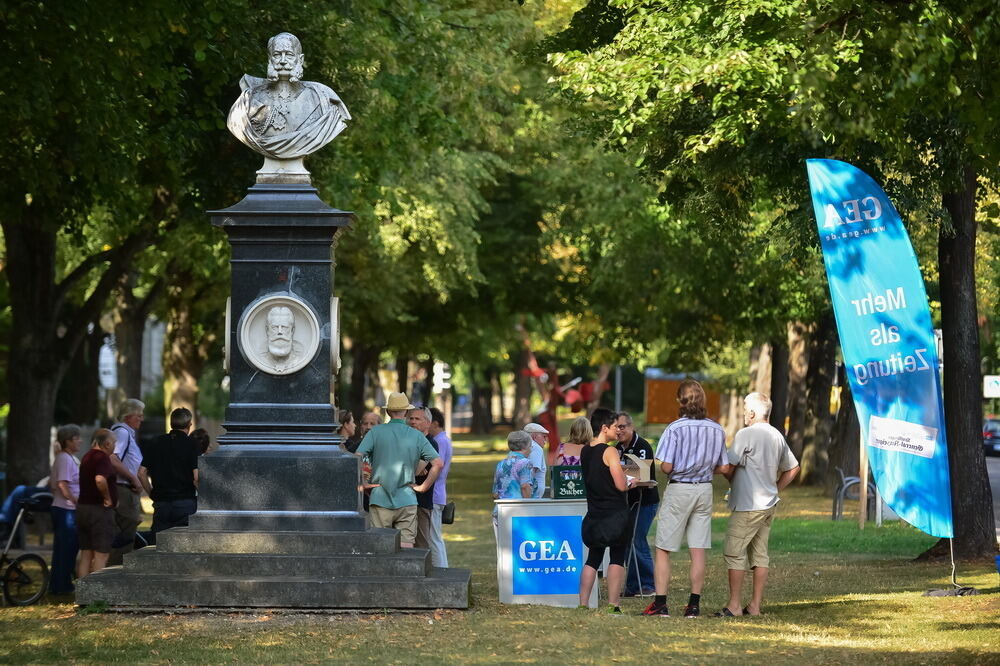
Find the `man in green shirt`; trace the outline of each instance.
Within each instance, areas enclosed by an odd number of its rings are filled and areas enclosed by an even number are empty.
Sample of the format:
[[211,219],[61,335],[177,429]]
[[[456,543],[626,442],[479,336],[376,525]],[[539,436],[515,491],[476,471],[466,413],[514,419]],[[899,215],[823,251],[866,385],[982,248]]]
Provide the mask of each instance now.
[[[403,393],[396,392],[389,395],[385,409],[390,418],[389,422],[372,428],[365,436],[356,450],[356,455],[369,457],[372,469],[371,483],[375,486],[372,490],[370,500],[370,517],[372,526],[399,529],[402,547],[412,547],[416,537],[417,513],[416,492],[425,492],[433,486],[443,466],[443,462],[423,434],[406,424],[403,420],[407,410],[414,408]],[[430,462],[430,469],[426,478],[421,484],[415,484],[415,469],[419,460]]]

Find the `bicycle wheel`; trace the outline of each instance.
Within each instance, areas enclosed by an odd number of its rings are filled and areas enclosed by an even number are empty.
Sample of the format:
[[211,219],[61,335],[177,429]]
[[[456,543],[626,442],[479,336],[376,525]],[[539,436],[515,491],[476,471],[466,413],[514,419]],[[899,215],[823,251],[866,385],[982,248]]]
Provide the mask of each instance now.
[[16,558],[4,571],[2,585],[4,597],[8,604],[16,606],[24,606],[33,604],[42,598],[47,590],[49,579],[49,572],[46,563],[39,555],[27,553]]

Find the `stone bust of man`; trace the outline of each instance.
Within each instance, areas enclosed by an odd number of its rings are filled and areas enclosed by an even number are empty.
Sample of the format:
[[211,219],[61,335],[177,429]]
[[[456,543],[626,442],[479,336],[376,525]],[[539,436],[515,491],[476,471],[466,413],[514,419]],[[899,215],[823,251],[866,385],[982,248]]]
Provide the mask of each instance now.
[[271,366],[273,373],[282,374],[286,372],[301,359],[303,352],[302,345],[294,340],[295,324],[294,315],[290,308],[281,305],[270,308],[267,313],[265,325],[266,339],[266,347],[260,355],[260,360]]
[[[301,158],[320,149],[344,130],[351,114],[335,92],[323,84],[301,80],[304,68],[304,57],[300,41],[292,34],[284,32],[271,38],[267,44],[268,70],[266,79],[244,75],[240,82],[242,93],[230,110],[227,122],[230,132],[243,143],[266,158],[264,169],[259,173],[274,172],[307,173],[301,165]],[[280,164],[285,161],[295,161],[292,165]],[[268,164],[273,160],[279,164]]]

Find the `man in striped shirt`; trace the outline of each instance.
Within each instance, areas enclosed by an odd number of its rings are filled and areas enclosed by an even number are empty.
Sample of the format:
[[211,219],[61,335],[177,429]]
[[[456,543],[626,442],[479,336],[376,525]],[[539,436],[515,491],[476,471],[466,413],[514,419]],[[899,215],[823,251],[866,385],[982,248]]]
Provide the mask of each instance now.
[[700,613],[700,595],[703,587],[706,567],[706,549],[711,548],[711,519],[713,496],[711,481],[714,474],[726,474],[730,469],[725,443],[725,432],[719,424],[707,418],[705,392],[698,381],[688,379],[681,383],[677,393],[681,418],[669,425],[661,436],[654,457],[669,480],[658,511],[654,571],[655,599],[642,614],[652,616],[669,616],[666,599],[671,573],[670,554],[681,549],[682,540],[686,538],[691,558],[691,592],[684,617],[698,617]]

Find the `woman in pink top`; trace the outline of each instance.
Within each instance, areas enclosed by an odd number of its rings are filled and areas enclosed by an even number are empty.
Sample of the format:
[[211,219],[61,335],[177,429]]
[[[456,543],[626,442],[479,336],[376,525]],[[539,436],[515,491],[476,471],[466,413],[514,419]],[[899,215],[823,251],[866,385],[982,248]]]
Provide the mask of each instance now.
[[559,444],[555,464],[560,465],[579,466],[581,462],[581,453],[584,447],[588,446],[593,438],[593,431],[588,419],[584,417],[579,417],[573,423],[570,429],[568,441]]
[[54,595],[67,595],[75,591],[72,578],[78,553],[78,541],[75,514],[80,490],[79,483],[79,462],[75,456],[81,444],[81,428],[71,424],[60,427],[57,432],[59,451],[56,455],[50,474],[50,486],[53,491],[53,500],[51,510],[54,533],[50,587],[50,593]]

